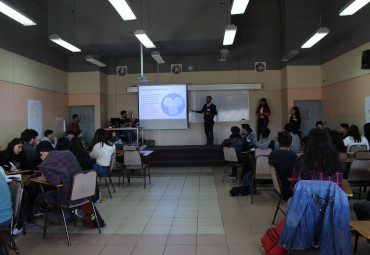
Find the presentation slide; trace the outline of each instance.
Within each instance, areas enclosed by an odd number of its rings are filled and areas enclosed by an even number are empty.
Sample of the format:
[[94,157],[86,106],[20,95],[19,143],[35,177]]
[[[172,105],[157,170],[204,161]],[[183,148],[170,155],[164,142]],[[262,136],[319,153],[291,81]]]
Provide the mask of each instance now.
[[175,84],[173,85],[143,85],[139,86],[139,113],[140,125],[147,129],[187,129],[187,86],[184,84],[179,85]]

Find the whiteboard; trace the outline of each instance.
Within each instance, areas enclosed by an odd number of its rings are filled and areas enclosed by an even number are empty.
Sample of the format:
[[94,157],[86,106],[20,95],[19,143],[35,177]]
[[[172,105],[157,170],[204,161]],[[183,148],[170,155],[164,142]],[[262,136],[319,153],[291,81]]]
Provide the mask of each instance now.
[[[207,96],[212,96],[212,103],[216,105],[217,110],[218,114],[213,120],[221,122],[232,121],[239,121],[243,119],[249,120],[250,116],[249,107],[249,90],[224,90],[220,91],[188,91],[188,104],[190,110],[201,110],[205,102]],[[189,122],[203,122],[203,114],[195,113],[189,111]]]
[[36,130],[38,133],[38,135],[37,139],[41,139],[42,135],[43,137],[42,118],[42,103],[41,101],[33,100],[28,100],[28,128]]

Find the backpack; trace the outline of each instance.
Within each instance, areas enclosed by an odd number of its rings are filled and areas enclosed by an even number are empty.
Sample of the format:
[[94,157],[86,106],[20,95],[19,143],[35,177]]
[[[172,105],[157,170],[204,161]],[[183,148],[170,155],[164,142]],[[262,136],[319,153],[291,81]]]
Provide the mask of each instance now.
[[82,220],[82,224],[87,227],[90,228],[98,228],[97,219],[98,219],[100,228],[105,226],[105,223],[98,211],[96,207],[95,208],[97,214],[97,218],[94,214],[94,211],[91,204],[89,203],[81,206],[81,208],[84,212],[84,216],[89,218]]
[[276,227],[276,228],[271,227],[261,239],[262,246],[263,246],[267,255],[284,255],[288,253],[289,252],[278,244],[281,233],[285,222],[285,217]]
[[245,196],[249,194],[249,189],[247,187],[241,186],[237,186],[239,187],[233,187],[229,192],[231,196]]
[[[248,189],[248,194],[251,194],[252,192],[252,171],[247,172],[242,178],[242,182],[243,186],[244,187]],[[252,194],[256,194],[256,185],[253,185],[254,193]]]

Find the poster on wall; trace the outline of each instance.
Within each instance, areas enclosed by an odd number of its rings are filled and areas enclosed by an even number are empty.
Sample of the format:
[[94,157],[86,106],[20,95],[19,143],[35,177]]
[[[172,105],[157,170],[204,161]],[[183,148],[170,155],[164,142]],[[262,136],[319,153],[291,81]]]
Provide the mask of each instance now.
[[370,123],[370,95],[369,97],[365,97],[365,123]]
[[33,100],[28,100],[28,127],[29,129],[33,129],[37,131],[39,135],[37,138],[37,139],[41,139],[43,135],[42,120],[42,103],[41,101]]

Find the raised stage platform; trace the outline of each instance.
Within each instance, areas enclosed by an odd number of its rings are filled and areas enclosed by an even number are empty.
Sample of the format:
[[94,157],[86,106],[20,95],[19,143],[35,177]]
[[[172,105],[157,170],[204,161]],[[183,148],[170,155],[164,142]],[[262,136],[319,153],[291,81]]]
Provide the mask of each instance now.
[[148,147],[144,150],[153,150],[154,152],[150,157],[150,166],[155,167],[193,167],[216,166],[223,166],[224,164],[223,156],[219,154],[219,146],[212,147],[202,146],[197,146],[160,146]]

